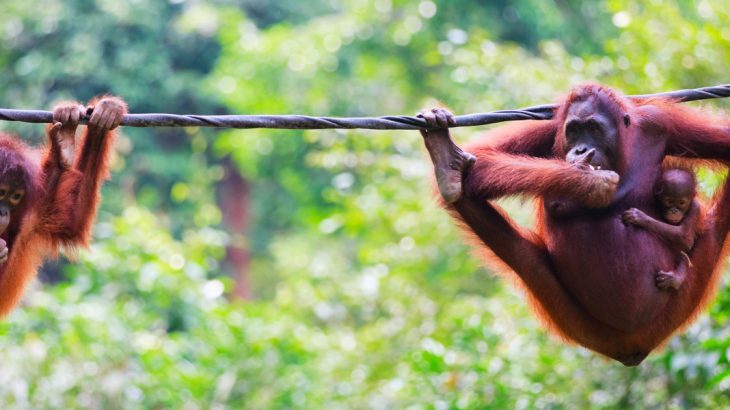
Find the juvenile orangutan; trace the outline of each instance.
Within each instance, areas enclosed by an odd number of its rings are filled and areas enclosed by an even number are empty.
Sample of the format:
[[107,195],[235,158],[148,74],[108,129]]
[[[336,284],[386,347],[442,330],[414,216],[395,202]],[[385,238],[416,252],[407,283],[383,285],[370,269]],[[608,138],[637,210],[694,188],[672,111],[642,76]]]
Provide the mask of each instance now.
[[701,218],[701,205],[696,198],[696,181],[694,173],[690,170],[677,168],[671,168],[664,171],[657,184],[655,194],[658,207],[665,222],[660,221],[635,208],[625,211],[622,216],[624,223],[640,227],[658,235],[680,253],[676,267],[673,271],[659,270],[655,277],[657,287],[662,290],[671,289],[679,289],[686,277],[688,270],[692,265],[688,254],[694,245]]

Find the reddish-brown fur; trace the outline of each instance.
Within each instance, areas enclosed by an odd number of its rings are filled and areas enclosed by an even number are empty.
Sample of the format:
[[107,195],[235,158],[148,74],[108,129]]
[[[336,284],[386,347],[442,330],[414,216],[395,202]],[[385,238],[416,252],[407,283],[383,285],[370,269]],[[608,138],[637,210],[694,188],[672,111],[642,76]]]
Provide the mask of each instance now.
[[[677,253],[658,237],[640,228],[624,225],[620,218],[622,212],[633,207],[660,219],[652,191],[665,155],[726,163],[730,160],[730,124],[694,109],[661,99],[631,101],[600,85],[586,85],[577,88],[565,99],[551,121],[527,121],[498,128],[463,148],[477,157],[477,162],[464,174],[462,198],[447,207],[481,246],[485,245],[505,264],[527,291],[532,304],[551,329],[563,337],[628,365],[636,365],[673,333],[693,319],[714,293],[718,280],[721,260],[726,253],[726,238],[730,225],[730,182],[726,182],[712,201],[694,247],[689,254],[693,264],[686,281],[678,291],[669,292],[656,289],[654,277],[658,270],[673,270]],[[586,99],[594,101],[593,109],[610,115],[619,125],[618,155],[614,169],[620,176],[618,189],[607,207],[582,211],[568,218],[551,217],[543,205],[543,197],[586,198],[596,187],[565,161],[564,126],[567,111],[572,103]],[[538,199],[536,228],[534,232],[519,227],[491,200],[508,195],[536,195]]]
[[[19,173],[28,193],[20,206],[12,211],[9,225],[2,235],[9,249],[9,256],[6,262],[0,266],[0,315],[5,315],[19,303],[26,285],[35,275],[39,266],[45,257],[57,255],[60,247],[72,248],[88,244],[99,201],[100,184],[108,175],[108,165],[114,142],[114,132],[108,130],[119,124],[102,123],[85,127],[78,154],[73,164],[65,164],[58,139],[65,137],[73,139],[76,123],[62,129],[59,125],[47,127],[48,146],[42,149],[34,149],[25,145],[14,136],[0,134],[0,183],[11,178],[17,179]],[[89,104],[115,105],[116,114],[100,115],[102,119],[118,118],[120,109],[126,112],[126,106],[122,100],[114,97],[104,97],[99,100],[94,100]],[[97,106],[95,114],[102,109]]]

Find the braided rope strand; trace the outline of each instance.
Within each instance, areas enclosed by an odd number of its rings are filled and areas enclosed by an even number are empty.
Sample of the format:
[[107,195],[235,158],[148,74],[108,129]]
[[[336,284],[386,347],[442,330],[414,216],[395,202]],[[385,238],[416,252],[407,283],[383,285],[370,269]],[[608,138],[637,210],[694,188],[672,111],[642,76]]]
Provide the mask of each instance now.
[[[131,127],[208,127],[250,129],[257,128],[282,129],[340,129],[413,130],[429,128],[423,119],[413,116],[353,117],[318,117],[299,115],[186,115],[159,113],[131,114],[125,115],[121,125]],[[476,126],[516,120],[544,120],[551,119],[557,105],[548,104],[513,110],[505,110],[456,116],[454,127]],[[628,98],[644,99],[652,97],[671,98],[683,102],[730,97],[730,84],[682,90],[653,94],[630,96]],[[34,123],[49,123],[53,121],[52,112],[35,110],[0,109],[0,120]],[[88,116],[80,121],[86,124]]]

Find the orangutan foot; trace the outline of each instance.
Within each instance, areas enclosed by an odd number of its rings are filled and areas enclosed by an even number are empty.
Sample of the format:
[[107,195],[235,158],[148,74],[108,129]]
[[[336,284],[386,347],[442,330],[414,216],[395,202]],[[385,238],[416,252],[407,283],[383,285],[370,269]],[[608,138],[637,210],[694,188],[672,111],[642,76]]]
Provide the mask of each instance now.
[[465,172],[476,160],[476,156],[464,151],[453,142],[447,127],[455,124],[454,115],[444,108],[433,108],[435,109],[421,111],[417,116],[424,119],[428,125],[439,128],[421,130],[425,144],[433,163],[436,180],[440,193],[446,203],[451,204],[459,200],[463,194],[462,185],[462,178]]

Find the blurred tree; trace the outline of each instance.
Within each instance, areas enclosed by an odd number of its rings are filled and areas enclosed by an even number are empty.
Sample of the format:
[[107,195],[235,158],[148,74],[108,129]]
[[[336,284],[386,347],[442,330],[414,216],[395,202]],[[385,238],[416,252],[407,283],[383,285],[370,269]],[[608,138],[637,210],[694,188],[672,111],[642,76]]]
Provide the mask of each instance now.
[[[0,4],[0,63],[0,73],[6,81],[0,86],[0,107],[50,107],[54,101],[69,99],[87,100],[95,95],[108,92],[123,96],[134,112],[222,113],[224,109],[215,95],[204,92],[200,85],[216,63],[220,48],[216,36],[217,22],[213,7],[180,2],[119,3],[104,1],[74,1],[62,3],[37,0],[32,2],[8,1]],[[220,222],[220,214],[214,205],[213,184],[222,177],[219,168],[208,168],[217,160],[209,155],[207,140],[214,135],[213,131],[192,129],[128,129],[123,132],[130,138],[121,141],[119,147],[121,154],[112,187],[105,190],[104,208],[118,215],[125,205],[138,204],[156,209],[178,236],[185,230]],[[9,124],[9,128],[24,135],[41,136],[41,126]],[[247,264],[244,259],[228,265],[245,283]],[[48,265],[42,277],[58,279],[58,265]],[[234,204],[228,203],[224,222],[231,222],[229,214],[237,211]],[[238,206],[247,208],[246,195],[238,197]],[[230,231],[232,235],[242,235],[240,231]]]
[[[82,0],[61,3],[43,0],[28,2],[11,0],[0,3],[0,22],[4,28],[0,33],[0,72],[5,80],[0,87],[0,105],[8,107],[35,107],[48,109],[55,100],[70,99],[85,101],[98,94],[108,92],[124,96],[133,112],[215,112],[223,110],[214,96],[204,93],[197,86],[214,65],[220,49],[214,36],[217,27],[203,16],[193,24],[183,18],[188,6],[175,2],[128,3]],[[200,131],[177,129],[126,129],[129,138],[120,144],[122,155],[119,167],[128,170],[112,183],[125,188],[107,190],[106,195],[111,197],[103,205],[118,214],[122,205],[136,202],[179,215],[193,214],[205,204],[206,197],[189,197],[184,201],[176,201],[173,210],[169,196],[173,183],[180,181],[188,182],[205,171],[207,162],[202,150],[191,150],[191,141]],[[26,135],[42,135],[42,128],[36,125],[3,124]],[[178,226],[193,218],[173,218]]]
[[[416,132],[238,130],[222,132],[211,144],[203,130],[126,130],[131,140],[121,142],[123,173],[107,188],[105,207],[114,213],[101,219],[92,251],[64,269],[70,279],[30,294],[25,306],[0,326],[0,402],[8,408],[724,408],[730,406],[727,325],[730,297],[724,286],[710,312],[639,369],[623,369],[579,349],[548,338],[525,308],[523,299],[472,258],[447,217],[430,201],[429,170]],[[460,114],[548,102],[575,83],[594,79],[630,92],[648,92],[725,82],[723,69],[729,52],[728,11],[721,0],[640,2],[629,0],[535,2],[397,1],[288,2],[284,1],[114,3],[107,0],[64,2],[6,0],[0,4],[0,69],[7,80],[0,87],[0,105],[44,108],[56,97],[87,97],[107,87],[131,100],[134,111],[173,111],[363,115],[412,113],[439,100]],[[245,261],[249,256],[257,300],[243,304],[227,302],[222,295],[237,285],[218,277],[227,249]],[[230,236],[214,228],[223,222],[250,227],[246,239]],[[505,204],[521,221],[530,223],[530,206],[513,200]],[[219,204],[250,215],[220,214],[212,193],[220,180]],[[715,185],[718,176],[702,171],[702,190]],[[481,130],[458,129],[459,141],[475,137]],[[211,166],[211,152],[226,161]],[[237,208],[248,191],[250,206]]]

